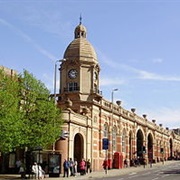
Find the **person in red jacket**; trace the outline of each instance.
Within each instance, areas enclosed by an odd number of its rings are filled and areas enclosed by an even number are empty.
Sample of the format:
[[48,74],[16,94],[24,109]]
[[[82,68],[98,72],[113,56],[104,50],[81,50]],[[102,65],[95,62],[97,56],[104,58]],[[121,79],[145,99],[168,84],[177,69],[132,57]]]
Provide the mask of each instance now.
[[81,176],[82,175],[86,174],[86,163],[84,159],[83,158],[79,164],[80,172]]
[[108,160],[106,158],[103,162],[103,167],[105,171],[106,175],[107,174],[108,164]]

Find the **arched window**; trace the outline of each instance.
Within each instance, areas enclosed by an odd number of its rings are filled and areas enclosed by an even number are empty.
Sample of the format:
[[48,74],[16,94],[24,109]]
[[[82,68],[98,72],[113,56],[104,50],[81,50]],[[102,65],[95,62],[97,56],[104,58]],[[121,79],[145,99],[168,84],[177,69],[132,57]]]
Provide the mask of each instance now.
[[104,124],[104,138],[108,138],[108,124]]
[[112,143],[113,151],[116,151],[116,147],[117,143],[116,141],[117,133],[117,129],[114,125],[112,132]]
[[126,150],[126,135],[125,130],[124,128],[122,135],[122,152],[124,152],[125,154]]

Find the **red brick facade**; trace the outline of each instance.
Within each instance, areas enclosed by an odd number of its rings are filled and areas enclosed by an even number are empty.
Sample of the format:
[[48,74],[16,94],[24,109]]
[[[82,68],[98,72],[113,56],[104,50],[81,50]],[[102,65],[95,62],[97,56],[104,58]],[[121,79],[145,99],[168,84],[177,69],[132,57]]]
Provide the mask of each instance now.
[[[110,168],[114,167],[114,153],[117,152],[122,155],[123,159],[127,158],[131,163],[133,159],[138,157],[147,161],[145,162],[157,162],[161,160],[166,160],[175,156],[180,153],[180,137],[173,132],[161,125],[157,125],[155,121],[149,121],[146,115],[140,116],[136,114],[135,109],[127,110],[122,107],[120,103],[116,104],[108,101],[104,99],[99,90],[99,75],[100,69],[95,51],[91,44],[86,40],[86,28],[80,23],[75,29],[75,38],[68,46],[64,54],[64,60],[60,65],[60,85],[58,97],[58,105],[62,110],[64,122],[64,129],[69,132],[69,138],[65,140],[61,140],[56,143],[56,150],[61,153],[62,159],[69,158],[77,159],[79,161],[83,158],[91,160],[93,170],[97,170],[102,169],[103,160],[107,157],[109,161]],[[102,142],[104,137],[109,139],[109,147],[107,151],[103,149]],[[72,69],[74,74],[71,75]]]

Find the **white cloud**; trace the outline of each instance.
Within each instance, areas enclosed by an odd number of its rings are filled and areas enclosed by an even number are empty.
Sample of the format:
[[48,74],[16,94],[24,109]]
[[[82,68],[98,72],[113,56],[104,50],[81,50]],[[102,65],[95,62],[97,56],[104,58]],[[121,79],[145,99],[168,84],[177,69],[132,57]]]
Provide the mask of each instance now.
[[122,65],[120,66],[124,68],[124,70],[125,70],[133,72],[137,74],[137,77],[135,77],[139,79],[150,80],[166,81],[180,81],[180,76],[163,75],[158,74],[150,72],[143,70],[138,69],[127,65]]
[[38,28],[42,30],[40,31],[45,31],[58,36],[59,37],[63,38],[63,39],[68,36],[69,37],[72,33],[72,26],[71,22],[66,21],[65,23],[64,18],[64,14],[60,11],[55,12],[53,9],[45,8],[37,8],[37,9],[30,6],[28,6],[24,8],[26,8],[26,13],[22,15],[24,16],[19,16],[19,18],[21,18],[24,23],[25,21],[28,25],[37,27]]
[[170,108],[172,109],[165,107],[162,108],[157,110],[152,109],[154,110],[147,112],[148,118],[155,119],[157,124],[163,124],[163,127],[169,127],[170,129],[175,128],[180,128],[180,109],[174,109]]
[[31,44],[37,51],[46,57],[51,60],[53,60],[57,59],[57,58],[46,50],[44,49],[39,45],[29,36],[19,29],[3,19],[0,18],[0,23],[8,27],[21,37],[27,42]]
[[156,58],[152,59],[152,62],[155,63],[162,63],[163,61],[163,59],[161,58]]
[[141,70],[136,70],[137,74],[139,74],[139,78],[141,79],[150,80],[167,81],[180,81],[180,77],[176,76],[165,76],[154,73],[149,72]]
[[117,69],[120,64],[121,63],[117,63],[110,58],[106,56],[106,54],[102,52],[99,48],[95,47],[97,48],[95,48],[99,57],[98,57],[102,63],[103,63],[114,69]]
[[[109,58],[103,53],[99,50],[97,51],[99,52],[102,62],[104,63],[115,70],[117,69],[119,72],[119,68],[120,69],[133,73],[137,74],[136,79],[152,80],[161,81],[180,81],[180,76],[164,75],[162,75],[154,73],[139,69],[135,68],[125,64],[118,63]],[[157,58],[153,59],[154,64],[155,63],[159,63],[163,62],[163,59],[161,58]],[[111,81],[114,82],[114,80]]]
[[125,81],[121,79],[115,78],[111,77],[113,78],[106,78],[102,77],[100,81],[100,85],[102,86],[115,85],[121,85],[125,83]]

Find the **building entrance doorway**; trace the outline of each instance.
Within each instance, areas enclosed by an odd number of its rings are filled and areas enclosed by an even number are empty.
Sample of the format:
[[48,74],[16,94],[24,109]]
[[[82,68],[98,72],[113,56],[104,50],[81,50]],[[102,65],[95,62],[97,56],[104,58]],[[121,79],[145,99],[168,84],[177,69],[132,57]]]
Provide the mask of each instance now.
[[170,150],[170,157],[168,158],[172,159],[173,157],[173,144],[172,139],[169,140]]
[[151,134],[149,134],[148,137],[148,148],[147,146],[148,150],[147,148],[148,152],[148,159],[151,164],[153,161],[153,138]]
[[82,159],[83,157],[84,159],[84,141],[82,135],[79,133],[77,133],[74,138],[74,160],[77,160],[78,164]]
[[144,137],[143,139],[143,134],[141,130],[138,130],[137,135],[137,157],[142,158],[143,158],[143,141]]
[[129,159],[132,160],[132,152],[133,154],[132,149],[132,132],[130,130],[129,137]]

